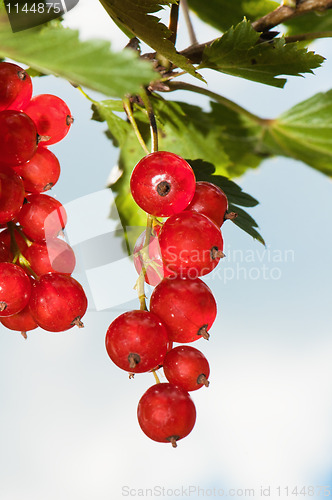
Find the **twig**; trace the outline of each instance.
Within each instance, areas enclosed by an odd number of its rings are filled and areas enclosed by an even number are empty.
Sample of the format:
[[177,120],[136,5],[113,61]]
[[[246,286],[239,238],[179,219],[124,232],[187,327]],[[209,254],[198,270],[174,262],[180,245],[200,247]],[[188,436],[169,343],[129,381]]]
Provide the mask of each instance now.
[[176,41],[178,24],[179,8],[179,4],[172,4],[171,8],[170,17],[169,29],[171,33],[169,39],[175,46]]
[[285,37],[286,44],[287,43],[291,43],[299,41],[312,40],[318,39],[319,38],[323,38],[332,37],[332,31],[325,31],[321,32],[316,32],[293,35]]
[[187,0],[181,0],[181,3],[185,20],[187,27],[191,44],[193,45],[197,45],[198,43],[193,26],[190,18],[188,5]]
[[322,12],[332,7],[332,0],[299,0],[297,3],[295,8],[290,7],[286,5],[282,5],[278,7],[273,11],[264,16],[260,19],[252,23],[253,28],[257,31],[261,32],[266,31],[288,20],[302,15],[309,12],[316,11],[320,11]]

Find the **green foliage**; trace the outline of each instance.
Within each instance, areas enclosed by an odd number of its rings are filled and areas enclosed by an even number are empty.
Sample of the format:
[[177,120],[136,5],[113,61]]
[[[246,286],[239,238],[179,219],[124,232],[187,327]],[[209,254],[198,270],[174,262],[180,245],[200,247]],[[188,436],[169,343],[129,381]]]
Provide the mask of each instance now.
[[226,177],[218,175],[215,175],[215,168],[213,164],[201,160],[189,161],[194,171],[197,181],[205,181],[210,182],[220,187],[226,193],[229,203],[229,212],[235,212],[239,215],[232,221],[235,224],[264,245],[265,243],[263,238],[257,230],[258,226],[256,222],[242,207],[253,207],[259,204],[257,200],[247,193],[243,192],[240,186]]
[[233,25],[237,24],[245,17],[251,21],[258,19],[279,6],[279,3],[271,0],[237,0],[233,1],[227,0],[211,0],[207,1],[195,0],[188,0],[189,5],[201,19],[215,28],[223,32],[229,29]]
[[92,104],[92,108],[93,112],[92,119],[96,121],[106,121],[108,126],[108,135],[112,140],[114,146],[119,147],[123,147],[126,141],[128,135],[131,130],[131,125],[113,112],[116,111],[123,111],[122,101],[104,100],[106,101],[95,102]]
[[155,80],[157,76],[148,62],[140,60],[132,50],[126,50],[119,53],[111,52],[109,43],[101,40],[80,41],[77,31],[63,28],[59,22],[52,22],[38,29],[29,29],[13,34],[8,22],[1,25],[0,36],[0,57],[7,57],[30,66],[36,71],[47,74],[53,74],[64,78],[75,84],[84,86],[110,96],[121,97],[128,93],[138,93],[142,85],[148,84],[151,80]]
[[290,20],[285,23],[287,27],[287,35],[295,35],[304,33],[308,33],[326,31],[332,31],[332,11],[330,10],[323,13],[319,13],[313,12]]
[[[169,39],[171,33],[167,27],[162,23],[158,17],[149,14],[158,12],[162,6],[177,3],[176,0],[137,0],[99,0],[113,20],[130,32],[155,50],[161,56],[196,77],[202,79],[193,66],[185,57],[177,53],[173,44]],[[165,63],[165,61],[160,62]]]
[[271,121],[264,138],[264,143],[271,153],[291,157],[301,161],[330,176],[332,175],[332,90],[325,93],[318,93],[309,99],[298,104],[275,120]]
[[231,29],[204,50],[203,59],[200,67],[209,67],[221,72],[241,77],[257,82],[278,87],[283,87],[287,80],[283,78],[275,78],[279,75],[292,75],[299,76],[303,73],[312,73],[312,69],[320,66],[324,58],[311,52],[304,48],[300,48],[297,43],[286,44],[284,38],[275,38],[270,41],[258,43],[260,34],[255,31],[248,20],[244,20],[235,27]]

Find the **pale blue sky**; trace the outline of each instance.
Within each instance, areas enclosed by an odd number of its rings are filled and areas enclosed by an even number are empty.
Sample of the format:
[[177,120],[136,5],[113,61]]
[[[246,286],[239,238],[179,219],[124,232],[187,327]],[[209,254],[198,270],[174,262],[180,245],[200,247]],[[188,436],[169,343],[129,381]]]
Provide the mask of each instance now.
[[[39,331],[32,332],[27,341],[1,327],[0,374],[1,421],[0,430],[0,498],[6,500],[106,500],[123,498],[122,487],[141,488],[163,487],[172,489],[194,485],[204,488],[254,488],[258,499],[260,487],[271,484],[275,495],[277,486],[316,486],[325,483],[330,470],[332,452],[331,281],[331,244],[332,183],[325,176],[296,161],[278,158],[265,161],[258,170],[249,172],[239,180],[241,186],[261,202],[252,212],[267,243],[266,250],[229,222],[223,229],[227,257],[206,280],[216,296],[219,312],[209,341],[194,344],[208,356],[211,367],[211,386],[196,392],[193,397],[197,410],[197,422],[191,435],[179,442],[177,450],[151,441],[143,435],[136,421],[137,402],[145,390],[154,383],[152,375],[146,374],[131,380],[108,360],[104,345],[106,329],[116,316],[130,307],[138,307],[138,302],[121,303],[136,298],[132,288],[136,275],[124,255],[113,268],[98,269],[101,257],[119,251],[113,239],[102,238],[95,255],[95,270],[85,270],[85,261],[78,248],[78,278],[87,286],[91,307],[85,318],[85,329],[55,335]],[[75,243],[113,231],[114,223],[107,218],[110,194],[103,190],[111,168],[116,164],[118,153],[104,135],[105,124],[90,121],[91,114],[89,102],[68,83],[52,77],[34,79],[35,93],[54,93],[65,99],[76,120],[66,140],[51,148],[59,158],[62,168],[61,178],[52,194],[66,204],[70,217],[68,235]],[[328,38],[311,46],[328,59],[316,72],[317,76],[290,79],[284,90],[265,87],[261,85],[207,72],[210,88],[265,117],[272,117],[319,91],[329,90],[332,79],[332,45]],[[80,5],[67,16],[68,24],[82,26],[84,36],[102,36],[112,39],[118,49],[122,40],[95,0],[93,15],[87,16],[92,1],[81,0]],[[207,106],[207,99],[190,95],[191,102]],[[205,30],[201,41],[212,38],[213,33]],[[185,98],[180,91],[174,98]],[[115,310],[106,310],[110,303]],[[193,492],[191,498],[201,498]]]

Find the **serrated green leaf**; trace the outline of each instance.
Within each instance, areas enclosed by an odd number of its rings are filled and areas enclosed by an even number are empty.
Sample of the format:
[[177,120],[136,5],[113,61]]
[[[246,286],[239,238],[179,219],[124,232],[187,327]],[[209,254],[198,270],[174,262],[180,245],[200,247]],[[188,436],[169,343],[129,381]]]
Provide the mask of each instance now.
[[246,212],[240,206],[253,207],[259,204],[257,200],[247,193],[243,192],[240,186],[225,176],[215,175],[215,166],[211,163],[200,160],[188,160],[194,171],[197,181],[206,181],[216,185],[222,189],[228,198],[229,204],[229,212],[235,212],[238,214],[237,218],[232,221],[239,227],[253,237],[262,243],[265,244],[264,240],[255,228],[259,227],[258,226],[255,220]]
[[283,87],[287,80],[283,78],[275,78],[279,75],[287,75],[300,76],[304,73],[312,73],[312,69],[319,67],[323,61],[323,57],[312,52],[308,52],[306,48],[299,47],[298,43],[292,43],[286,44],[284,38],[275,38],[267,42],[258,43],[259,35],[247,20],[244,20],[234,28],[233,27],[211,45],[206,47],[203,54],[203,59],[200,67],[208,67],[224,73],[248,79],[257,82],[278,87]]
[[47,74],[53,74],[64,78],[78,85],[84,86],[110,96],[121,97],[128,93],[138,93],[141,89],[141,85],[145,85],[158,77],[148,62],[140,60],[132,50],[125,50],[120,53],[111,52],[109,43],[101,40],[80,41],[78,32],[67,28],[63,28],[59,23],[50,23],[40,28],[29,29],[16,33],[12,33],[8,23],[1,23],[0,38],[0,57],[7,57],[30,66],[35,70]]
[[238,0],[234,1],[224,0],[211,0],[204,2],[201,0],[188,0],[189,5],[203,21],[209,24],[222,32],[226,31],[233,25],[237,24],[245,17],[251,21],[258,19],[263,16],[272,11],[279,6],[279,3],[271,0]]
[[158,17],[150,14],[160,11],[163,6],[177,3],[178,0],[99,0],[110,16],[114,20],[119,24],[130,30],[130,32],[155,50],[157,53],[192,75],[202,80],[203,79],[197,72],[188,59],[178,53],[175,48],[173,43],[169,40],[171,33],[167,27],[162,23]]
[[303,162],[330,176],[332,175],[332,90],[325,93],[318,93],[309,99],[298,104],[283,114],[277,119],[270,121],[263,140],[265,145],[271,153],[294,158]]

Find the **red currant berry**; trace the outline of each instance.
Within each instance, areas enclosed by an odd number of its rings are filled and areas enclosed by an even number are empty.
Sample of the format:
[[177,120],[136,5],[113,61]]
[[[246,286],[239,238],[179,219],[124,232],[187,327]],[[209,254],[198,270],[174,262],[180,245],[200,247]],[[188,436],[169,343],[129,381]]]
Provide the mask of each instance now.
[[60,175],[60,165],[56,156],[45,147],[39,146],[36,152],[30,161],[19,166],[15,167],[15,171],[22,177],[25,190],[31,193],[42,193],[52,188],[58,180]]
[[110,358],[118,367],[129,372],[136,373],[146,372],[154,368],[162,362],[167,351],[168,341],[168,335],[165,327],[158,317],[147,311],[135,310],[124,313],[115,319],[108,328],[106,335],[106,349]]
[[132,173],[130,184],[131,192],[135,201],[144,211],[155,216],[166,217],[182,211],[189,203],[193,197],[195,190],[195,175],[190,165],[183,159],[177,155],[169,152],[160,151],[148,155],[138,162]]
[[25,192],[22,180],[17,174],[12,171],[8,173],[0,172],[1,185],[5,186],[5,189],[2,189],[0,195],[0,224],[6,223],[16,218],[22,208],[25,194]]
[[33,194],[26,197],[27,202],[23,207],[18,217],[18,221],[22,227],[26,235],[31,239],[37,241],[42,241],[55,238],[65,226],[67,221],[67,218],[65,210],[61,203],[54,198],[44,194]]
[[14,166],[24,163],[30,160],[36,152],[37,146],[37,141],[38,137],[36,128],[31,118],[26,114],[22,112],[13,110],[5,110],[0,112],[0,142],[1,162],[3,165]]
[[189,394],[181,388],[168,383],[160,383],[149,388],[144,394],[139,401],[137,414],[139,424],[143,432],[151,439],[158,442],[171,442],[173,447],[177,446],[176,442],[189,434],[193,428],[196,420],[196,411],[195,406]]
[[22,110],[29,102],[32,95],[32,84],[31,79],[27,72],[17,65],[12,63],[2,62],[0,65],[0,111],[7,109]]
[[209,339],[208,329],[210,329],[216,317],[217,311],[217,305],[212,293],[208,286],[198,278],[194,279],[176,278],[169,277],[164,279],[153,291],[150,301],[150,310],[159,317],[167,327],[170,340],[180,343],[192,342],[201,338]]
[[207,388],[209,384],[208,379],[210,371],[209,364],[204,355],[198,350],[190,346],[177,346],[168,352],[165,357],[163,365],[164,372],[166,377],[169,382],[182,388],[187,391],[194,391],[205,385]]
[[5,318],[1,318],[1,323],[8,329],[16,331],[20,331],[24,338],[27,338],[26,332],[36,329],[38,326],[32,316],[30,312],[29,305],[27,305],[23,310],[16,314]]
[[223,224],[226,212],[228,208],[228,201],[224,192],[217,186],[211,183],[202,181],[196,183],[196,188],[194,196],[192,200],[186,209],[187,210],[198,212],[208,217],[216,224],[220,227]]
[[32,98],[25,110],[26,114],[31,117],[35,124],[39,135],[42,136],[48,136],[51,138],[42,142],[43,146],[56,143],[62,140],[67,134],[73,121],[69,108],[63,100],[55,95],[45,94],[41,94]]
[[81,320],[87,309],[87,299],[82,287],[75,279],[70,276],[58,273],[50,273],[42,276],[33,282],[31,297],[29,305],[31,314],[38,325],[47,331],[58,332],[67,330],[75,326],[83,327]]
[[23,269],[17,265],[8,262],[0,263],[0,317],[4,317],[13,315],[21,311],[29,302],[31,291],[30,279]]
[[74,270],[76,262],[75,255],[71,247],[64,241],[60,239],[49,240],[47,243],[38,243],[34,242],[24,253],[25,258],[29,261],[31,267],[38,276],[48,273],[56,272],[70,275]]
[[224,254],[222,253],[223,245],[223,239],[219,228],[206,216],[195,212],[185,211],[180,214],[173,215],[165,223],[161,231],[159,238],[159,242],[162,256],[164,263],[170,272],[183,276],[188,276],[192,278],[208,274],[216,267],[220,259]]
[[[170,275],[170,273],[165,267],[162,260],[158,238],[161,228],[162,227],[158,226],[153,230],[153,234],[150,237],[148,248],[146,252],[148,258],[148,262],[145,262],[146,271],[145,278],[146,283],[155,286],[166,276]],[[142,253],[146,237],[146,231],[143,231],[137,240],[135,244],[133,255],[134,257],[134,265],[136,270],[139,275],[142,269],[145,254]]]

